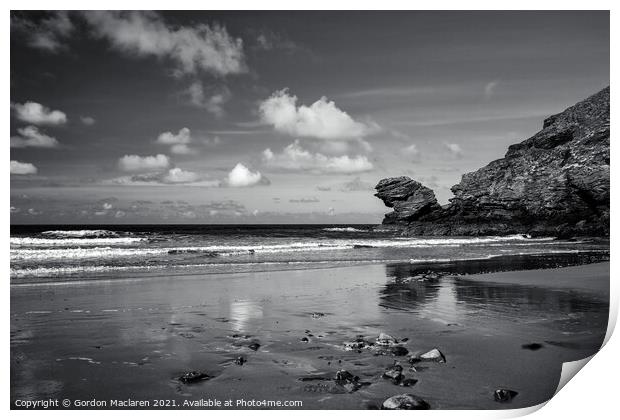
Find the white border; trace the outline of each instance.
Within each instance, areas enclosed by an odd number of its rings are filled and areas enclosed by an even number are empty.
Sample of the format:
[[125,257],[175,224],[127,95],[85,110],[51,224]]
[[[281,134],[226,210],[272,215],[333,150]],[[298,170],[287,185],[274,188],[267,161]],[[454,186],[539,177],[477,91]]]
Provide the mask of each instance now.
[[[617,17],[618,2],[591,0],[587,2],[567,1],[539,1],[525,0],[517,2],[467,1],[420,2],[402,1],[371,1],[363,0],[351,1],[315,0],[311,2],[291,2],[268,0],[254,1],[230,0],[219,2],[192,1],[178,0],[174,2],[158,0],[146,1],[95,0],[87,3],[70,0],[52,2],[27,0],[21,1],[10,0],[4,19],[2,46],[5,63],[2,67],[2,87],[5,99],[5,110],[2,120],[6,138],[5,147],[8,153],[9,146],[8,137],[10,122],[10,81],[8,60],[10,56],[10,36],[9,9],[28,10],[65,9],[69,10],[96,9],[129,9],[166,10],[173,6],[179,9],[241,10],[272,9],[298,10],[315,9],[353,9],[378,10],[385,9],[453,10],[568,10],[611,10],[611,79],[617,69],[618,31],[620,23]],[[532,413],[530,419],[560,418],[565,419],[609,418],[618,412],[616,404],[616,393],[620,362],[614,356],[619,353],[620,343],[617,337],[610,337],[618,312],[618,265],[612,257],[611,268],[611,290],[610,321],[606,345],[602,351],[594,357],[578,375],[578,379],[571,381],[553,398],[546,404],[526,409],[501,411],[435,411],[411,413],[407,412],[382,412],[382,415],[397,417],[411,416],[442,419],[452,418],[471,419],[510,418]],[[9,237],[10,213],[5,213],[5,222],[1,227],[4,238],[2,256],[5,282],[2,297],[5,310],[3,320],[3,333],[6,341],[2,351],[3,396],[5,409],[9,410],[9,381],[10,363],[8,342],[10,325],[9,282]],[[75,418],[87,415],[94,418],[139,416],[143,415],[156,419],[180,415],[174,412],[163,411],[146,413],[91,411],[86,414],[78,411],[37,412],[11,411],[10,415],[21,418]],[[250,416],[259,418],[288,418],[292,413],[284,411],[253,411],[249,413],[234,411],[215,411],[193,413],[187,410],[182,416],[229,418],[240,416]],[[364,419],[378,416],[377,411],[356,411],[352,413],[322,411],[318,412],[308,410],[292,414],[302,419],[317,416],[339,417],[351,415]],[[3,182],[4,192],[1,197],[3,208],[7,209],[10,205],[10,181],[9,170],[5,169]],[[618,200],[612,189],[612,214],[618,214]],[[616,179],[615,161],[615,147],[612,147],[612,180]],[[612,238],[616,239],[618,232],[618,223],[612,218]],[[612,115],[617,107],[616,97],[612,95]],[[617,245],[612,241],[612,256]]]

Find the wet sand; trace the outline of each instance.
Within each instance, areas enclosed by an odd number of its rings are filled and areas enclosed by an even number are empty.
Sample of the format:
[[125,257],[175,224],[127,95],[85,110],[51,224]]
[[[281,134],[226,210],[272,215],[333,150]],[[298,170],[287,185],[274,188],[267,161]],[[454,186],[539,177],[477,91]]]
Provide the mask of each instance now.
[[[174,401],[179,409],[186,400],[300,400],[304,409],[354,409],[377,408],[389,396],[408,392],[423,398],[434,409],[492,409],[530,407],[551,398],[559,380],[562,362],[585,358],[599,349],[605,334],[608,314],[609,262],[564,268],[443,277],[436,280],[418,281],[409,264],[384,264],[324,269],[219,275],[200,275],[11,287],[11,401],[50,398],[92,400],[147,400],[162,399]],[[407,356],[383,355],[378,347],[348,352],[343,345],[359,336],[373,343],[381,332],[391,335],[412,354],[438,348],[446,356],[446,363],[417,363],[411,372]],[[383,372],[395,362],[402,365],[405,377],[419,380],[414,386],[402,387],[382,378]],[[359,377],[361,388],[353,392],[331,380],[341,368]],[[494,402],[493,391],[498,388],[515,389],[519,394],[509,403]],[[191,385],[177,380],[186,371],[205,372],[211,378]],[[532,342],[543,345],[537,351],[521,347]],[[240,366],[233,361],[241,356],[248,361]],[[256,351],[248,347],[254,343],[261,344]]]

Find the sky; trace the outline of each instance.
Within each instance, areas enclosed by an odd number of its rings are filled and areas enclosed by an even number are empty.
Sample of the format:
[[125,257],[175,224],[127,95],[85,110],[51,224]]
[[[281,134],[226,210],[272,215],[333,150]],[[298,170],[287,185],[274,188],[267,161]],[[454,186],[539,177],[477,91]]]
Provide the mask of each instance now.
[[406,175],[433,189],[440,203],[447,203],[462,175],[504,156],[508,146],[524,140],[541,129],[543,120],[609,85],[609,13],[605,11],[493,12],[387,12],[217,12],[195,11],[163,12],[16,12],[11,13],[11,224],[238,223],[378,223],[389,210],[372,194],[380,178]]

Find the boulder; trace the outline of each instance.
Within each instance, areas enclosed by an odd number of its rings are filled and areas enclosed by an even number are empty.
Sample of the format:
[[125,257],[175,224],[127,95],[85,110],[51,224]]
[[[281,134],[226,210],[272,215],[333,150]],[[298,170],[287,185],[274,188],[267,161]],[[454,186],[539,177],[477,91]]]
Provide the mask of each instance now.
[[430,405],[422,399],[414,395],[410,394],[402,394],[398,395],[395,395],[385,400],[382,405],[381,409],[398,410],[425,410],[430,409]]
[[442,352],[435,348],[429,351],[419,355],[410,357],[409,361],[413,364],[419,362],[430,362],[445,363],[446,359]]

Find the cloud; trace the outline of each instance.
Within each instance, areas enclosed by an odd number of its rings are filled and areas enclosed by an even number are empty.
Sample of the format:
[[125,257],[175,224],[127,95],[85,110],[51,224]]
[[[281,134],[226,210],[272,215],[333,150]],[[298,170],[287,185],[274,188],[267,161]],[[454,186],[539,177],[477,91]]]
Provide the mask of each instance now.
[[285,147],[281,153],[274,153],[269,149],[264,150],[262,155],[263,161],[267,166],[274,168],[292,171],[308,171],[318,173],[353,173],[369,171],[373,169],[373,165],[366,156],[360,155],[352,157],[346,155],[331,157],[318,153],[313,153],[303,148],[297,139],[295,142]]
[[136,155],[126,155],[119,159],[119,168],[124,171],[129,172],[148,171],[165,169],[169,167],[170,163],[168,156],[161,154],[154,156],[147,156],[143,157]]
[[183,170],[177,167],[178,168],[173,168],[169,170],[167,174],[163,178],[164,183],[189,183],[198,181],[200,177],[199,175],[193,172]]
[[225,27],[217,25],[199,24],[192,26],[168,26],[156,12],[120,11],[86,11],[81,14],[90,25],[95,36],[109,41],[112,47],[122,52],[140,57],[155,57],[172,61],[175,66],[175,72],[178,76],[195,74],[201,71],[218,76],[241,73],[246,71],[242,40],[229,35]]
[[179,168],[173,168],[169,170],[161,172],[152,172],[123,176],[103,181],[103,184],[110,185],[135,186],[144,186],[151,187],[177,185],[212,188],[213,187],[220,187],[223,183],[219,180],[207,179],[203,176],[199,174]]
[[495,80],[490,82],[485,85],[484,90],[484,95],[486,99],[489,99],[493,94],[495,89],[498,85],[500,81]]
[[247,187],[265,183],[266,181],[260,172],[253,172],[249,170],[246,166],[239,162],[231,171],[228,175],[227,184],[232,187]]
[[277,131],[294,136],[317,138],[327,140],[339,140],[364,137],[378,129],[376,124],[367,125],[356,121],[345,112],[336,107],[335,103],[323,97],[309,106],[304,105],[296,106],[297,97],[289,95],[287,88],[274,92],[271,97],[259,103],[259,110],[262,121],[273,126]]
[[455,157],[460,157],[463,155],[463,151],[460,145],[456,143],[444,143],[444,147]]
[[11,160],[10,163],[10,175],[28,175],[35,174],[39,171],[33,164]]
[[69,16],[68,12],[64,11],[58,11],[52,12],[46,17],[36,22],[23,18],[12,16],[11,21],[12,28],[25,34],[28,39],[27,44],[31,47],[52,53],[56,53],[65,48],[62,39],[67,37],[74,31],[75,27]]
[[181,128],[177,134],[173,134],[172,132],[166,132],[162,133],[158,136],[157,143],[169,145],[182,144],[187,144],[191,142],[191,130],[185,127]]
[[95,124],[96,122],[96,121],[93,117],[87,116],[82,116],[81,115],[80,120],[83,124],[87,126],[91,126]]
[[174,154],[191,154],[195,151],[187,145],[192,142],[191,132],[189,128],[183,127],[185,128],[180,129],[178,133],[174,134],[171,132],[167,132],[161,133],[158,137],[156,141],[157,143],[166,145],[170,145],[170,152]]
[[24,122],[37,125],[61,125],[67,123],[67,118],[64,112],[57,110],[52,110],[38,103],[29,101],[23,104],[13,103],[11,106],[15,112],[16,118]]
[[414,160],[417,160],[420,156],[420,152],[416,144],[410,144],[410,145],[402,149],[402,152],[406,155],[410,157]]
[[222,106],[230,100],[232,96],[229,89],[225,86],[216,92],[206,93],[202,83],[197,81],[192,83],[186,92],[189,97],[191,104],[200,108],[203,108],[218,118],[224,117],[225,112]]
[[44,148],[52,148],[57,147],[59,143],[55,138],[40,132],[38,128],[34,126],[29,126],[17,129],[18,135],[10,137],[10,147],[15,148],[35,147]]

